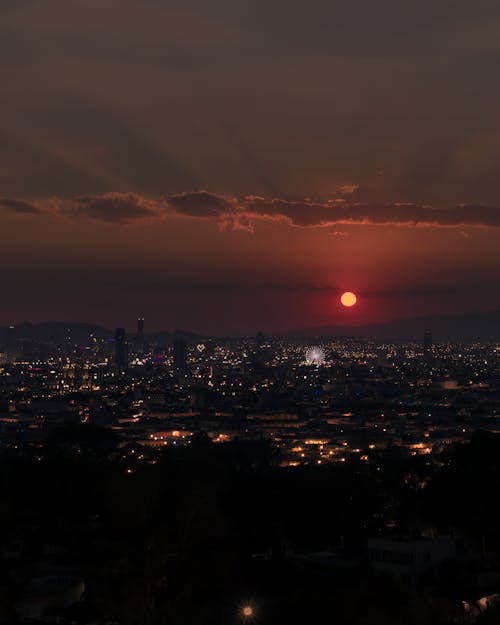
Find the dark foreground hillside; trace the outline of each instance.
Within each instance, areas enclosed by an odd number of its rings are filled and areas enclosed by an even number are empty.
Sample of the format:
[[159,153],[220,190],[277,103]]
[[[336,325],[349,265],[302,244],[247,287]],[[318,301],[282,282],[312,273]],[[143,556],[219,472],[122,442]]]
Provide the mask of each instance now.
[[[423,457],[405,458],[397,448],[371,454],[369,463],[353,459],[340,466],[280,468],[275,453],[264,442],[215,444],[199,433],[188,447],[146,457],[139,448],[125,452],[111,432],[92,426],[74,426],[54,431],[43,447],[11,446],[0,456],[0,544],[0,624],[53,622],[83,624],[117,623],[123,625],[254,623],[269,624],[339,623],[353,625],[437,625],[470,619],[485,623],[499,622],[494,606],[482,613],[473,604],[482,597],[493,596],[500,588],[500,437],[478,432],[470,443],[457,448],[436,467],[426,463]],[[429,566],[419,571],[406,564],[417,545],[425,545]],[[453,556],[437,562],[432,552],[442,537],[453,537]],[[397,551],[372,549],[376,537]],[[383,571],[382,561],[391,566],[391,575]]]

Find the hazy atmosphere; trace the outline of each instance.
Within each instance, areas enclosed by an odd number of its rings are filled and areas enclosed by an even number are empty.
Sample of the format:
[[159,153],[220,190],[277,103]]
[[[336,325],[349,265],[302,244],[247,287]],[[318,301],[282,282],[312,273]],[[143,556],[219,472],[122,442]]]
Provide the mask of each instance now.
[[[0,5],[0,74],[2,82],[0,134],[1,279],[5,290],[0,322],[62,320],[83,320],[130,327],[138,313],[147,316],[150,328],[181,327],[201,332],[226,333],[289,330],[305,326],[370,323],[397,317],[433,313],[493,311],[500,307],[500,295],[494,286],[500,262],[498,188],[500,83],[495,79],[499,62],[500,6],[495,2],[401,2],[273,0],[264,2],[119,0],[3,1]],[[353,311],[340,311],[337,295],[346,288],[358,292],[359,304]]]

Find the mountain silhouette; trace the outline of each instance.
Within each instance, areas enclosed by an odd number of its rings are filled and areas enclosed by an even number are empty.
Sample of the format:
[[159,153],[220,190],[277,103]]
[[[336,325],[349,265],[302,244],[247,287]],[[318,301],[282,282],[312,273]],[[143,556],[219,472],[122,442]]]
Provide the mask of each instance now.
[[310,327],[287,333],[288,336],[318,337],[322,336],[374,338],[379,339],[422,339],[425,330],[431,330],[436,341],[449,340],[470,342],[475,340],[482,341],[491,341],[500,340],[500,311],[483,313],[429,315],[404,318],[398,318],[382,323],[353,326],[334,326]]

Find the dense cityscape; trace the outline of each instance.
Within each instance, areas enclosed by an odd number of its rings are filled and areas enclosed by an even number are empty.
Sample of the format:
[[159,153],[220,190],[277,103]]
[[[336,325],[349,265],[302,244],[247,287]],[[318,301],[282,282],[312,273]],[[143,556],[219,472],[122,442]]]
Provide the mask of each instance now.
[[204,431],[213,442],[266,439],[279,453],[281,466],[296,466],[327,462],[343,462],[353,454],[368,462],[367,451],[398,445],[409,455],[425,455],[434,462],[448,446],[468,440],[475,429],[484,428],[496,433],[500,417],[500,343],[456,344],[433,342],[432,331],[427,331],[420,342],[387,342],[357,339],[329,339],[271,338],[259,333],[253,338],[224,340],[183,334],[148,339],[142,317],[135,333],[128,336],[122,327],[106,336],[103,328],[85,337],[85,326],[76,326],[80,341],[74,341],[72,328],[59,323],[50,329],[53,338],[44,342],[21,336],[23,328],[7,327],[1,356],[2,446],[20,439],[39,445],[52,428],[71,423],[90,423],[111,428],[124,444],[140,444],[147,451],[170,445],[187,445],[195,432]]
[[[336,602],[335,613],[346,623],[444,623],[485,622],[497,614],[500,544],[499,501],[483,499],[500,479],[500,343],[443,343],[428,330],[419,342],[343,338],[255,337],[223,339],[181,332],[147,334],[145,320],[139,317],[135,333],[80,324],[25,324],[3,328],[0,377],[0,471],[4,496],[1,523],[3,622],[99,624],[240,622],[275,623],[325,618],[332,600]],[[349,603],[358,591],[366,599],[355,608]],[[297,606],[284,592],[297,587]],[[324,597],[317,596],[325,585],[334,587]],[[305,598],[311,613],[302,613]]]
[[500,100],[500,2],[496,0],[0,0],[0,625],[500,625],[500,619]]

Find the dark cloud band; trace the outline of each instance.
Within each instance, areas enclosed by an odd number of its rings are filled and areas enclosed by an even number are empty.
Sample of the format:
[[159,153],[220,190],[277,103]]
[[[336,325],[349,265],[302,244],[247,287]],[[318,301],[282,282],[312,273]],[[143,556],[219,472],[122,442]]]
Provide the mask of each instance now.
[[0,208],[4,209],[11,212],[21,214],[35,214],[39,212],[38,208],[34,204],[21,200],[5,198],[0,198]]
[[68,199],[55,198],[30,202],[18,199],[0,198],[0,209],[19,214],[46,214],[72,219],[85,218],[115,225],[130,225],[167,219],[192,219],[213,221],[223,230],[242,230],[253,232],[256,224],[263,221],[283,222],[291,226],[309,228],[334,226],[344,224],[445,227],[469,226],[500,228],[500,207],[476,204],[461,204],[451,207],[446,207],[410,202],[394,202],[380,203],[358,202],[338,197],[325,202],[303,201],[291,201],[277,198],[269,199],[257,196],[235,198],[205,191],[195,191],[172,195],[165,195],[157,199],[148,198],[134,193],[114,193],[80,196]]
[[284,221],[294,226],[303,227],[325,227],[341,224],[394,225],[421,225],[442,227],[465,226],[500,227],[500,208],[495,206],[463,204],[452,207],[437,207],[426,204],[407,202],[398,202],[376,203],[350,201],[340,197],[326,202],[296,201],[249,196],[239,200],[205,192],[195,192],[163,197],[167,206],[178,214],[208,219],[217,218],[225,229],[243,229],[252,230],[256,221],[263,220]]

